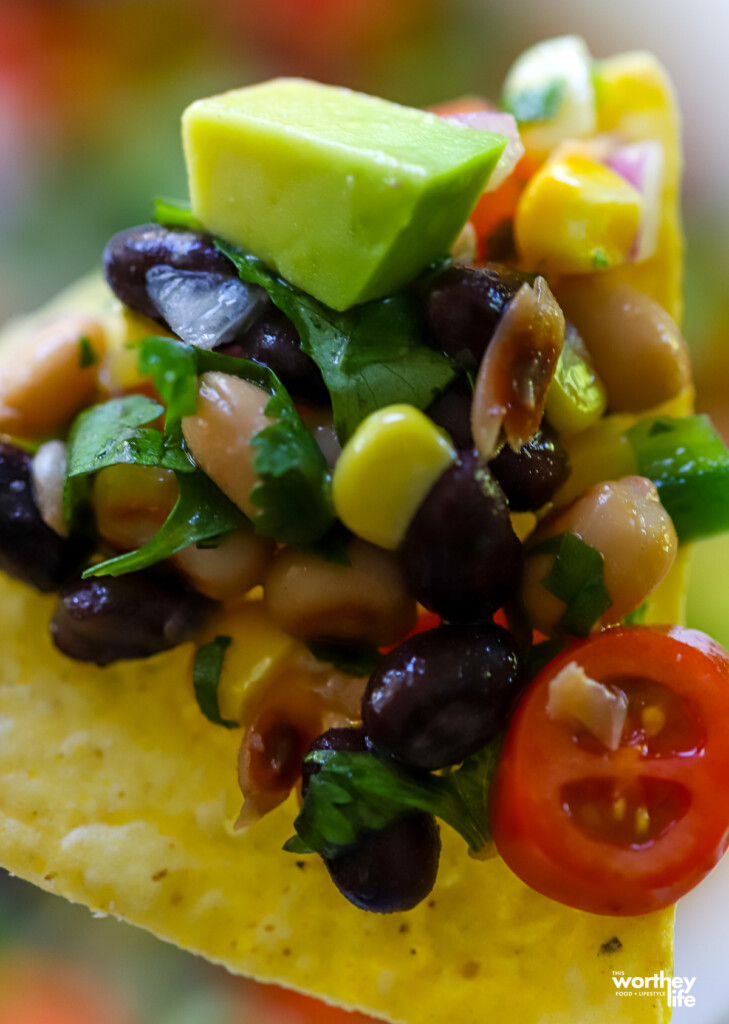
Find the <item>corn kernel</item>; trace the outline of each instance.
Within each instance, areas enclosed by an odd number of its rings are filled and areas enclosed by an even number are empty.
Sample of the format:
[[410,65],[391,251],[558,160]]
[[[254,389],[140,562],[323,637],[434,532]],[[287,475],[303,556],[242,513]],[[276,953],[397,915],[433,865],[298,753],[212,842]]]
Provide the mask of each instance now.
[[402,404],[379,409],[362,422],[343,450],[334,470],[332,489],[335,511],[344,524],[357,535],[384,548],[393,549],[400,543],[413,516],[435,482],[456,458],[456,452],[449,440],[423,413],[411,406]]
[[587,156],[574,153],[550,161],[533,177],[520,199],[515,218],[515,233],[518,248],[525,265],[540,272],[581,273],[622,265],[628,261],[641,218],[642,200],[640,193],[618,174]]
[[218,700],[222,717],[248,725],[258,707],[262,691],[268,680],[280,670],[287,658],[300,648],[296,641],[281,630],[272,622],[260,601],[247,601],[224,607],[200,639],[201,644],[210,641],[219,635],[230,636],[231,643],[226,652],[218,688]]

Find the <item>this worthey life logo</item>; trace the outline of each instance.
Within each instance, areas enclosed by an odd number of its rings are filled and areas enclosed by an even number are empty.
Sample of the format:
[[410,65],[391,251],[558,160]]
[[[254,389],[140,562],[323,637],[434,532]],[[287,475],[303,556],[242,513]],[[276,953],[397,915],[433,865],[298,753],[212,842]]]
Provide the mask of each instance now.
[[696,998],[692,992],[696,979],[677,976],[666,975],[662,969],[659,974],[645,977],[636,977],[626,976],[623,971],[612,971],[612,980],[616,988],[616,995],[626,997],[650,996],[659,993],[666,999],[669,1007],[693,1007],[696,1003]]

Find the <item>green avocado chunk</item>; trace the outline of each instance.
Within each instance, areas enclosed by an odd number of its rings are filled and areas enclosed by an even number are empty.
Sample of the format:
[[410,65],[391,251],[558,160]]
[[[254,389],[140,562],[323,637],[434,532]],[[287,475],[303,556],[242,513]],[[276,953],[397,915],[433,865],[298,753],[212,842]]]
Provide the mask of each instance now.
[[194,102],[183,114],[183,135],[193,213],[209,231],[255,254],[289,281],[338,311],[393,292],[412,280],[429,262],[446,253],[471,212],[507,143],[502,136],[453,124],[436,115],[344,89],[297,79],[277,79]]

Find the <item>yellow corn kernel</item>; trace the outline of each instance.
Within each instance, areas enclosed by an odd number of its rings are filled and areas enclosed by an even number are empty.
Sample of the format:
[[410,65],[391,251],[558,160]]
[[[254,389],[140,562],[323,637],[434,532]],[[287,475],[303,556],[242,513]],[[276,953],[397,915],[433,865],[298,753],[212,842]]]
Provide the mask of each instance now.
[[564,343],[547,396],[545,409],[548,420],[560,435],[572,435],[580,433],[592,426],[601,418],[606,408],[606,396],[605,389],[590,362],[587,352],[578,335],[567,330]]
[[262,686],[282,667],[284,660],[303,647],[273,623],[260,601],[248,600],[223,608],[200,639],[200,643],[210,642],[217,636],[228,636],[232,640],[226,651],[218,687],[218,701],[222,717],[234,721],[249,722],[258,704]]
[[409,523],[431,487],[456,458],[456,452],[449,440],[424,414],[412,406],[400,404],[378,410],[362,422],[344,448],[335,468],[332,484],[332,492],[335,511],[344,524],[358,536],[384,548],[393,549],[400,543]]
[[585,155],[573,153],[550,161],[534,175],[520,199],[514,223],[517,246],[525,266],[541,272],[582,273],[622,265],[628,260],[641,218],[642,200],[640,193],[617,173]]

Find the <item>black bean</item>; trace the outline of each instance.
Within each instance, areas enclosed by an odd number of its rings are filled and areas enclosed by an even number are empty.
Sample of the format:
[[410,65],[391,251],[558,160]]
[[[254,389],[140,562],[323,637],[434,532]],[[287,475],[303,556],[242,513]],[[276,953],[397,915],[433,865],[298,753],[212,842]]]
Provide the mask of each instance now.
[[471,423],[471,409],[473,394],[471,386],[466,377],[460,377],[457,381],[433,401],[426,411],[430,419],[449,434],[457,450],[465,450],[472,449],[474,445]]
[[32,486],[32,458],[30,454],[11,444],[0,442],[0,570],[43,591],[54,591],[69,574],[78,568],[87,553],[88,545],[83,539],[62,537],[49,527],[42,518],[34,498]]
[[521,545],[512,528],[507,503],[502,491],[487,469],[480,466],[475,452],[461,453],[457,462],[441,476],[426,497],[410,523],[400,548],[401,560],[410,589],[418,601],[447,620],[470,622],[489,619],[519,586],[523,562]]
[[215,349],[227,355],[249,359],[267,366],[275,373],[293,397],[319,404],[329,404],[329,394],[317,365],[301,348],[298,334],[292,322],[281,312],[274,308],[266,312],[239,338]]
[[174,576],[155,570],[145,570],[123,576],[76,579],[63,586],[50,627],[53,641],[63,653],[76,660],[93,662],[102,666],[118,660],[148,657],[190,640],[204,625],[215,606],[213,602]]
[[[342,894],[359,909],[383,913],[409,910],[423,900],[431,891],[436,879],[441,845],[438,827],[433,816],[418,810],[403,814],[381,830],[369,832],[356,844],[333,857],[323,859],[333,881]],[[310,750],[335,750],[351,752],[368,752],[371,745],[362,727],[329,729],[311,744]],[[305,795],[312,775],[319,771],[319,766],[305,763],[302,774],[302,791]]]
[[436,880],[441,846],[439,830],[434,818],[424,812],[414,811],[396,819],[382,829],[370,832],[356,845],[325,861],[326,866],[335,885],[348,900],[360,909],[381,913],[390,913],[410,910],[425,899],[431,891]]
[[477,368],[507,305],[528,277],[506,267],[492,265],[473,267],[451,265],[431,281],[426,299],[426,316],[432,334],[442,349],[470,371]]
[[[335,727],[328,730],[313,741],[307,753],[323,750],[330,750],[352,752],[365,752],[369,750],[369,745],[363,727]],[[319,765],[305,762],[302,768],[302,792],[305,796],[311,777],[319,771]]]
[[119,299],[132,309],[160,322],[165,322],[147,292],[146,275],[149,268],[162,264],[168,265],[180,270],[207,271],[232,277],[238,276],[233,264],[217,250],[212,239],[204,234],[186,230],[169,228],[156,224],[147,224],[119,232],[110,239],[105,248],[103,256],[104,273],[109,286]]
[[505,444],[498,456],[489,463],[490,470],[504,491],[510,507],[514,511],[535,511],[543,507],[554,495],[570,474],[569,455],[564,447],[547,428],[542,427],[535,437],[517,451]]
[[362,713],[365,730],[373,743],[413,767],[434,770],[458,763],[484,746],[505,728],[520,688],[521,674],[515,642],[507,631],[494,624],[477,625],[444,625],[413,636],[388,653],[379,669],[372,675],[363,698]]

